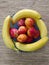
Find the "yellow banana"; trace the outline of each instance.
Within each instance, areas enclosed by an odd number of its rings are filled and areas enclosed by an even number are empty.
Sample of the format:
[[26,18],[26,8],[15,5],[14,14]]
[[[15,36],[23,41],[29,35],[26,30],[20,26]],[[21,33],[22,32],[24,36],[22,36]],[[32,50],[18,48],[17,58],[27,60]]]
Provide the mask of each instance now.
[[18,42],[15,43],[17,48],[23,51],[35,51],[39,49],[45,45],[48,40],[48,37],[45,37],[36,42],[31,44],[22,44]]
[[28,9],[24,9],[22,10],[21,10],[14,15],[13,18],[13,23],[14,23],[20,19],[26,17],[24,18],[29,17],[35,19],[40,19],[41,17],[41,15],[37,12],[33,10]]
[[45,37],[46,35],[47,37],[47,29],[45,24],[43,20],[39,19],[41,20],[36,20],[37,25],[40,31],[41,38]]
[[6,45],[7,46],[12,49],[16,49],[15,48],[14,44],[11,38],[10,37],[9,31],[10,27],[10,23],[12,20],[13,19],[9,16],[7,16],[4,21],[3,30],[2,28],[2,33],[3,39]]

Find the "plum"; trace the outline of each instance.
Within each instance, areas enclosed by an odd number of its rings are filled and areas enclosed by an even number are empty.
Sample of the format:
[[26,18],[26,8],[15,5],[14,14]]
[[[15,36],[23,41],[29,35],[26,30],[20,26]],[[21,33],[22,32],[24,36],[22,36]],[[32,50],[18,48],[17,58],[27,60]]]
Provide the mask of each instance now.
[[18,30],[14,28],[10,28],[10,31],[9,32],[11,37],[14,38],[18,36]]
[[36,30],[34,37],[34,38],[38,38],[40,35],[40,31]]
[[25,20],[24,19],[20,19],[18,22],[18,26],[24,26],[25,24]]
[[26,41],[27,43],[31,43],[33,40],[34,39],[28,36]]

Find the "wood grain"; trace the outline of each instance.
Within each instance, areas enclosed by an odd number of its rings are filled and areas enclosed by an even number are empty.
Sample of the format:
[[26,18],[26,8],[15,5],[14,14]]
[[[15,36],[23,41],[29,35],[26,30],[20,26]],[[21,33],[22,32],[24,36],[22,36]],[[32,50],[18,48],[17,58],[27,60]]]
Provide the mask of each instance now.
[[26,10],[26,8],[31,9],[37,10],[41,15],[43,20],[44,20],[48,30],[48,37],[49,35],[49,0],[0,0],[0,65],[47,65],[45,64],[49,65],[49,40],[48,43],[45,45],[46,46],[41,49],[35,52],[28,53],[20,52],[16,52],[7,48],[4,43],[3,39],[2,38],[2,29],[4,18],[8,15],[12,15],[18,11],[25,8]]

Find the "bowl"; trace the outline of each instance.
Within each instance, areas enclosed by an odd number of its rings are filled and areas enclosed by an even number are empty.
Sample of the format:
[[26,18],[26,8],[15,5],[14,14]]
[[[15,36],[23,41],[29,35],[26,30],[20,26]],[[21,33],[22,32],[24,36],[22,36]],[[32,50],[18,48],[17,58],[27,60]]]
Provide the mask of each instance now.
[[[45,25],[44,21],[43,21],[41,16],[37,11],[28,9],[24,9],[19,11],[12,17],[9,15],[5,18],[3,26],[2,33],[3,39],[7,47],[16,51],[19,50],[28,52],[31,51],[35,51],[41,48],[45,45],[48,40],[47,31],[46,25]],[[9,33],[10,25],[11,21],[14,25],[19,19],[23,18],[27,18],[28,17],[33,18],[35,20],[38,27],[40,31],[40,33],[41,39],[33,43],[25,44],[23,44],[19,42],[14,42],[11,38]]]

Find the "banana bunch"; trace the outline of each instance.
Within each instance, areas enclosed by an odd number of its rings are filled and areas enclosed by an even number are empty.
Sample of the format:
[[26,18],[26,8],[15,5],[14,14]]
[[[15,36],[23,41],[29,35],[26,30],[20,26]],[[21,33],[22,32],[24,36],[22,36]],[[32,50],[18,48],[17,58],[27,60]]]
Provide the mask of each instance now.
[[[33,10],[29,10],[29,9],[23,9],[23,10],[21,10],[18,12],[11,18],[11,16],[7,16],[4,21],[4,20],[3,29],[2,29],[2,36],[3,36],[3,39],[6,45],[10,48],[13,49],[17,51],[17,49],[22,50],[22,51],[35,51],[41,48],[42,47],[46,44],[47,41],[48,41],[48,36],[47,36],[47,29],[43,21],[43,20],[41,20],[41,15],[39,13]],[[39,29],[40,30],[40,36],[41,36],[41,39],[38,41],[31,44],[23,44],[19,42],[13,42],[12,39],[10,38],[9,29],[10,29],[10,22],[12,22],[14,25],[18,20],[24,17],[26,18],[29,17],[35,19],[36,22]],[[14,45],[14,43],[16,44]],[[15,46],[17,46],[15,47]],[[17,48],[16,47],[17,47]]]

